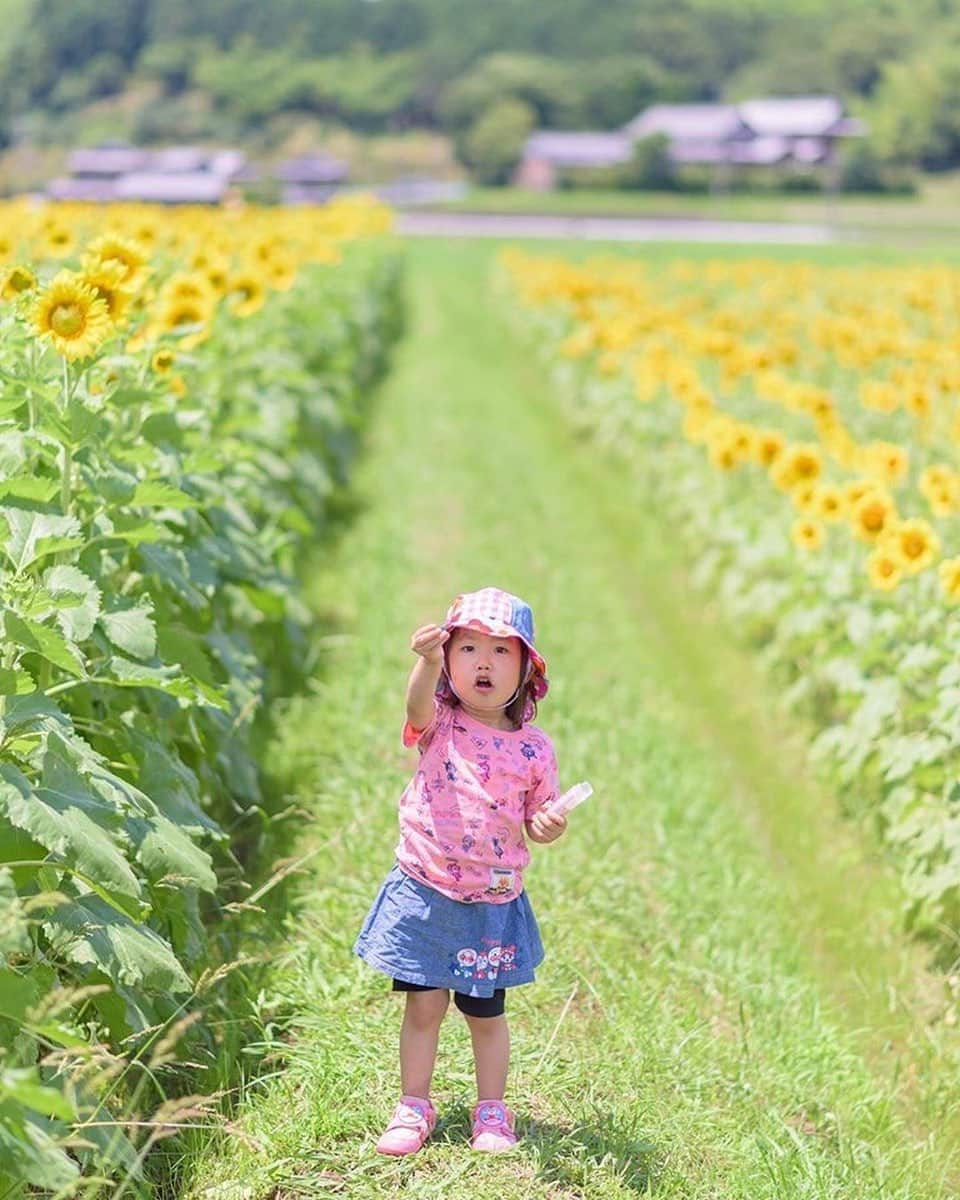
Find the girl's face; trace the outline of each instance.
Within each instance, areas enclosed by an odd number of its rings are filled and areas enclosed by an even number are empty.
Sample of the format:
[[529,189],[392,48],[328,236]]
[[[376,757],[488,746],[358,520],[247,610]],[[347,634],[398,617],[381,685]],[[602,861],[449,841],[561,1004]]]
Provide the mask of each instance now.
[[522,643],[518,637],[495,637],[479,631],[457,627],[452,632],[447,651],[448,670],[453,687],[467,711],[473,714],[494,715],[513,696],[519,684],[522,661]]

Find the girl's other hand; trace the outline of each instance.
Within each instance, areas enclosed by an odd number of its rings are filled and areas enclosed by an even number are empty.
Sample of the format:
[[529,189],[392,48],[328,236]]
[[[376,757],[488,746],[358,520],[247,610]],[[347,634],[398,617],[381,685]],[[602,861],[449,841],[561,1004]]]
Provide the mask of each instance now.
[[412,636],[410,646],[412,651],[419,655],[429,663],[440,664],[443,660],[443,646],[450,636],[449,632],[437,624],[428,624],[417,629]]
[[547,807],[538,810],[526,824],[527,831],[532,840],[539,843],[549,843],[557,839],[567,830],[567,818],[560,814],[552,813]]

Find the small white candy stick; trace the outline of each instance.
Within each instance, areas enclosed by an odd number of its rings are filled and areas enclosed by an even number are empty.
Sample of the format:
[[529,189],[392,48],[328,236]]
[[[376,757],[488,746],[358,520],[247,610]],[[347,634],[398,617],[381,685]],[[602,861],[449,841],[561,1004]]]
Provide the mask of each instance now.
[[584,801],[593,793],[592,785],[588,782],[584,781],[576,784],[554,800],[549,806],[549,811],[556,814],[565,815]]

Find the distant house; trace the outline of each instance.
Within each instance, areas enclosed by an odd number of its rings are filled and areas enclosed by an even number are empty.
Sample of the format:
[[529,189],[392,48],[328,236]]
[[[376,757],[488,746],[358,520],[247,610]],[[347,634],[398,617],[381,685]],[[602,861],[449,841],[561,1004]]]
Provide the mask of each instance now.
[[47,188],[47,195],[54,199],[69,200],[103,201],[113,199],[117,181],[129,172],[139,170],[146,164],[147,156],[145,151],[133,147],[108,144],[100,147],[79,149],[70,153],[67,162],[69,177],[51,180]]
[[67,161],[69,176],[50,181],[46,191],[49,198],[62,200],[115,201],[138,201],[171,204],[215,204],[220,202],[246,164],[245,154],[234,150],[208,150],[189,146],[171,147],[153,151],[127,146],[108,145],[73,151]]
[[281,185],[281,199],[284,204],[298,204],[321,203],[328,199],[346,183],[348,176],[348,167],[345,162],[330,156],[314,154],[299,156],[285,160],[272,172]]
[[845,115],[842,102],[833,96],[793,98],[770,98],[747,101],[738,106],[745,122],[757,137],[782,138],[789,155],[794,161],[805,164],[831,162],[835,156],[838,141],[846,138],[862,136],[866,130],[862,121]]
[[555,186],[558,172],[566,167],[609,166],[630,160],[635,142],[654,135],[666,136],[669,157],[677,166],[746,167],[786,164],[817,165],[835,162],[838,141],[865,133],[862,121],[845,116],[842,102],[834,96],[756,99],[737,104],[658,104],[650,107],[616,132],[567,134],[537,131],[528,138],[515,178],[520,186],[545,189]]
[[769,165],[790,160],[804,164],[825,163],[833,160],[838,139],[863,135],[863,122],[845,116],[842,103],[838,98],[829,96],[790,98],[769,98],[746,101],[738,105],[714,104],[690,105],[654,105],[624,127],[636,139],[659,133],[668,137],[670,158],[678,164],[700,164]]
[[517,170],[515,181],[519,186],[535,190],[549,190],[555,187],[559,172],[571,169],[594,169],[620,165],[630,161],[633,151],[633,141],[627,133],[620,131],[612,132],[540,131],[531,135],[525,145],[523,158]]

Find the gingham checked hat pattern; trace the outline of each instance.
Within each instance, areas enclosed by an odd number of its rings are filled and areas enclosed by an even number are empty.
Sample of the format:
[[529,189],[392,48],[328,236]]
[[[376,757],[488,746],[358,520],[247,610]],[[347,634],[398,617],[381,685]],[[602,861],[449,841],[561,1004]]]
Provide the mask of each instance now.
[[519,637],[528,648],[534,671],[546,680],[546,662],[535,648],[533,615],[530,606],[520,598],[498,588],[490,587],[457,596],[449,608],[443,626],[449,630],[455,627],[477,628],[493,637]]

